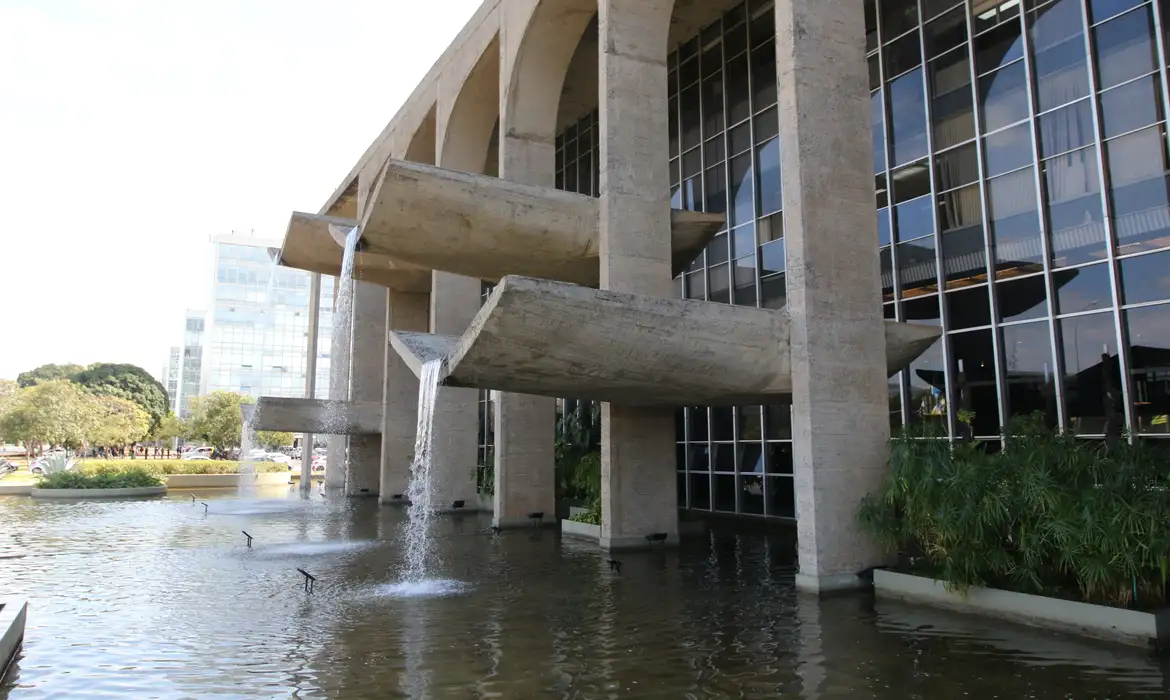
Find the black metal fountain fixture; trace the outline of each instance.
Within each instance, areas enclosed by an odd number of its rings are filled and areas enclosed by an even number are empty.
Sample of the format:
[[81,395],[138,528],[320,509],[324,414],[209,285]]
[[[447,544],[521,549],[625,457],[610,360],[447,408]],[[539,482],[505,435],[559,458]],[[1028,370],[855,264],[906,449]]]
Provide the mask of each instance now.
[[315,587],[315,583],[317,579],[302,568],[295,569],[304,577],[304,591],[308,593],[313,593]]
[[246,544],[248,548],[252,547],[253,536],[246,532],[247,531],[242,531],[242,533],[246,538]]

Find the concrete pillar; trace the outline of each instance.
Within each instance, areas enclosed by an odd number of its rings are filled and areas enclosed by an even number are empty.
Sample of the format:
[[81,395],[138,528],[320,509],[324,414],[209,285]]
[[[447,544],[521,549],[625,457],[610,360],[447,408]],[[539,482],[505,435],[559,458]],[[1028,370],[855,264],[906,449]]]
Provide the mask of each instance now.
[[[380,503],[405,504],[404,496],[409,482],[411,461],[415,445],[419,388],[418,379],[397,353],[386,342],[385,347],[385,372],[383,390],[383,410],[380,495]],[[425,294],[411,294],[391,290],[388,295],[387,308],[387,329],[427,332],[429,320],[429,296]]]
[[[599,0],[600,63],[600,276],[602,289],[661,297],[671,297],[671,235],[668,168],[667,77],[665,38],[674,0]],[[602,547],[612,549],[646,546],[646,534],[665,533],[672,542],[678,537],[673,411],[602,404]]]
[[777,52],[784,216],[787,247],[787,303],[791,321],[794,465],[799,545],[798,587],[813,592],[859,586],[858,572],[885,562],[881,552],[856,526],[856,508],[863,495],[878,488],[886,471],[889,433],[884,339],[874,213],[868,80],[864,49],[864,19],[855,2],[843,0],[778,0],[776,4]]
[[[354,320],[349,383],[349,401],[377,402],[383,400],[383,380],[388,337],[386,329],[387,309],[387,295],[385,287],[361,281],[354,281]],[[345,494],[352,497],[378,496],[381,468],[381,437],[377,435],[350,436],[348,458],[346,465]]]
[[[434,436],[432,474],[432,506],[439,510],[450,509],[455,501],[464,500],[466,509],[473,509],[477,501],[476,476],[478,440],[478,389],[444,388],[437,391],[434,419]],[[432,333],[458,336],[464,333],[480,306],[481,280],[443,272],[433,271],[430,303],[430,329]]]

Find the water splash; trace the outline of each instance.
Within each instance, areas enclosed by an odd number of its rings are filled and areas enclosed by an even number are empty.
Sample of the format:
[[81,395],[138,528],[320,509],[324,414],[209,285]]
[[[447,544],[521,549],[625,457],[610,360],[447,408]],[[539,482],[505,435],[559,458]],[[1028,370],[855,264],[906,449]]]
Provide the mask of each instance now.
[[[331,359],[330,398],[345,403],[349,398],[353,322],[354,272],[357,246],[361,236],[361,227],[354,227],[347,233],[338,285],[334,312],[330,355]],[[326,407],[323,417],[325,433],[332,436],[342,436],[346,419],[344,403],[330,403]],[[327,469],[336,473],[345,473],[348,454],[344,446],[336,457],[331,449]],[[341,439],[343,445],[348,444],[344,438],[332,438],[329,440]],[[337,463],[333,463],[338,456]]]
[[433,360],[423,365],[419,383],[419,397],[415,452],[411,467],[411,478],[407,489],[409,521],[405,536],[406,556],[405,583],[410,584],[419,584],[425,581],[431,557],[431,542],[429,534],[434,508],[432,503],[431,472],[433,452],[433,416],[442,360]]

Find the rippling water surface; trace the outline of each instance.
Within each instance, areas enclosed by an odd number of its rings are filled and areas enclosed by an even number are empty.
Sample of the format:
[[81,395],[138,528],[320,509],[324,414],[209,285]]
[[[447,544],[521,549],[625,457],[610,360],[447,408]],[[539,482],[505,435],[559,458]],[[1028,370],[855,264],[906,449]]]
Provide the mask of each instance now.
[[[794,593],[791,545],[759,534],[713,534],[676,550],[623,555],[621,574],[613,573],[597,549],[536,531],[490,536],[486,518],[439,519],[431,530],[437,539],[433,582],[402,584],[404,511],[363,502],[302,501],[279,490],[247,496],[199,494],[208,511],[181,492],[156,501],[55,503],[0,497],[0,596],[30,599],[29,625],[23,654],[0,689],[0,698],[491,698],[753,698],[879,699],[1167,697],[1170,674],[1165,664],[1142,652],[927,609],[850,597],[819,601]],[[298,567],[318,577],[314,594],[305,593]],[[242,529],[256,537],[249,550]]]

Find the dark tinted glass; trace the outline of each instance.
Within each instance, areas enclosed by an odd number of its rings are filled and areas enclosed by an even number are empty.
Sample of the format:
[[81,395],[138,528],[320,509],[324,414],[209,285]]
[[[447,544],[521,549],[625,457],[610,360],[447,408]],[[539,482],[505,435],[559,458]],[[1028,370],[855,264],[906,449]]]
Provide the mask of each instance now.
[[1123,303],[1132,304],[1170,299],[1170,251],[1123,259],[1120,263]]

